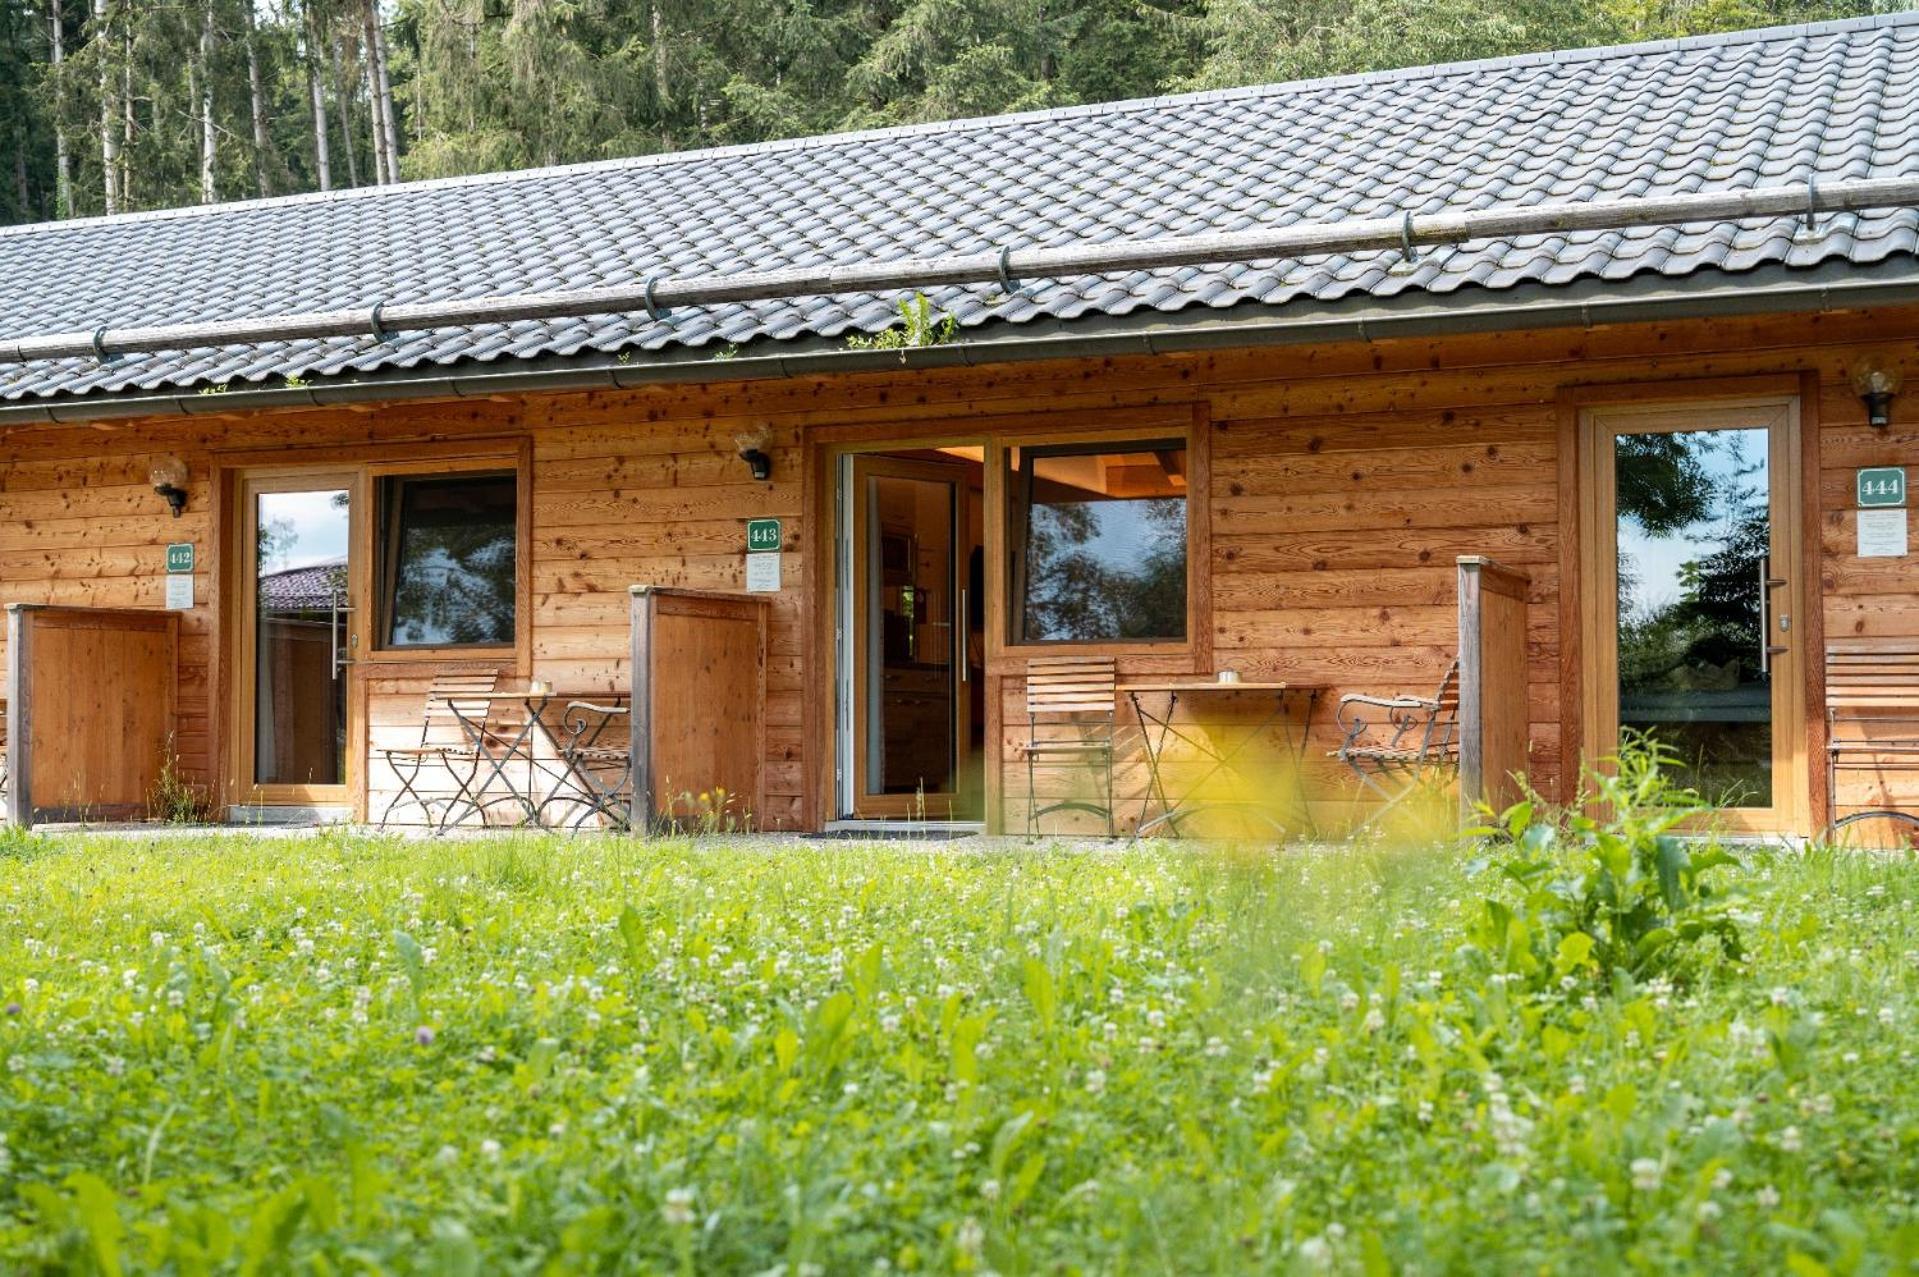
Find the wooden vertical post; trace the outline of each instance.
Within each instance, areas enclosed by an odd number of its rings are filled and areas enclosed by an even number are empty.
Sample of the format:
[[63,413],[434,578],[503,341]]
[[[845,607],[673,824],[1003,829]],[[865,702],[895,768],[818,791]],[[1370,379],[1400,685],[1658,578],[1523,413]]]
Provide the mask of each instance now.
[[658,815],[654,799],[655,780],[651,748],[652,738],[652,592],[648,586],[631,586],[630,623],[630,754],[632,773],[630,829],[641,832],[653,830]]
[[1526,648],[1528,575],[1482,556],[1462,556],[1458,559],[1460,794],[1462,820],[1470,823],[1480,801],[1499,809],[1517,799],[1527,769],[1530,743]]
[[28,829],[32,824],[31,683],[25,672],[30,668],[30,627],[27,607],[15,603],[8,608],[8,636],[6,684],[8,795],[6,816],[10,824]]

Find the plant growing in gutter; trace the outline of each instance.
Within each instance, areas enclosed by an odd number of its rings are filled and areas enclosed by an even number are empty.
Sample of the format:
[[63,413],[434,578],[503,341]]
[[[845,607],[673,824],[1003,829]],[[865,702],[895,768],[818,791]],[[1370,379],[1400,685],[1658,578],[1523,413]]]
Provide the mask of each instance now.
[[901,350],[937,346],[956,341],[958,334],[957,316],[945,312],[935,315],[924,293],[915,291],[910,298],[901,296],[896,305],[902,322],[874,334],[853,334],[846,338],[846,348],[858,350]]

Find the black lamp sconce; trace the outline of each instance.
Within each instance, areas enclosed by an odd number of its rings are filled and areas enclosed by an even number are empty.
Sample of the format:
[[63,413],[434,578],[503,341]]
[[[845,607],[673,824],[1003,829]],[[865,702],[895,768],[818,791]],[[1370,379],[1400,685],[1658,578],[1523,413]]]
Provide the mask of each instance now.
[[746,464],[754,481],[765,481],[771,478],[773,460],[767,450],[771,440],[771,431],[764,426],[754,431],[736,436],[735,441],[739,456]]
[[1891,423],[1891,402],[1901,389],[1902,378],[1899,372],[1877,357],[1868,357],[1855,364],[1851,378],[1853,387],[1866,408],[1870,427],[1886,429]]
[[186,464],[176,457],[167,457],[155,463],[151,469],[149,478],[155,492],[167,502],[173,517],[181,517],[189,495],[185,486],[189,476]]

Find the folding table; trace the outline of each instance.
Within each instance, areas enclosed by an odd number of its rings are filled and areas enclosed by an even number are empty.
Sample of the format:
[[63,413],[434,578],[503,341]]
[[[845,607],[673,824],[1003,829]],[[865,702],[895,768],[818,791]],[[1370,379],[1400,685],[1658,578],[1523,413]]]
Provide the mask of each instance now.
[[[1209,810],[1238,809],[1265,821],[1279,837],[1303,829],[1315,832],[1302,775],[1312,711],[1325,687],[1288,681],[1240,682],[1189,679],[1181,680],[1127,682],[1118,689],[1129,697],[1141,726],[1149,784],[1134,837],[1145,838],[1166,827],[1181,835],[1181,823]],[[1286,802],[1297,822],[1290,826],[1274,816],[1267,803],[1248,799],[1208,796],[1208,785],[1222,777],[1235,774],[1249,747],[1275,729],[1294,726],[1297,731],[1282,734],[1283,764],[1289,773]],[[1194,713],[1191,726],[1174,721],[1182,701],[1191,709],[1227,698],[1266,700],[1265,712],[1249,727],[1233,726],[1233,739],[1218,738],[1205,730],[1205,712]],[[1169,795],[1165,775],[1168,746],[1176,744],[1190,747],[1206,770],[1178,795]],[[1295,719],[1287,710],[1304,702]],[[1156,803],[1160,811],[1148,818]]]

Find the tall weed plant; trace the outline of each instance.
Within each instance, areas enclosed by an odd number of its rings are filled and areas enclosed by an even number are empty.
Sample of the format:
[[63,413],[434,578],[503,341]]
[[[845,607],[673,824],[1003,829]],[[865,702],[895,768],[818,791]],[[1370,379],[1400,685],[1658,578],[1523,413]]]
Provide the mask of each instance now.
[[1673,779],[1678,757],[1652,737],[1629,738],[1609,767],[1590,770],[1578,800],[1556,808],[1531,791],[1476,832],[1500,846],[1488,865],[1501,884],[1484,898],[1482,915],[1469,931],[1476,955],[1492,968],[1537,987],[1594,982],[1628,995],[1639,981],[1686,979],[1713,955],[1740,962],[1746,952],[1734,911],[1739,863],[1712,829],[1712,808],[1698,793]]

